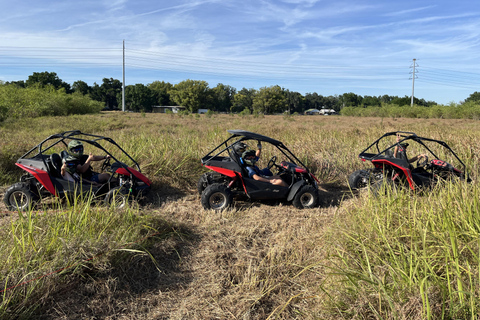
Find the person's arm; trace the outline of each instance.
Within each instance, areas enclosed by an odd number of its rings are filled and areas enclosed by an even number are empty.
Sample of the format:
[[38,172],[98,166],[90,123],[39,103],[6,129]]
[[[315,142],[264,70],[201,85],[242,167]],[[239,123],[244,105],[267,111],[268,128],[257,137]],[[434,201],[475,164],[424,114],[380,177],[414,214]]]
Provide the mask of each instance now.
[[421,158],[424,158],[428,155],[424,154],[420,154],[416,156],[415,156],[409,160],[410,163],[414,162]]
[[104,155],[106,156],[93,156],[92,161],[98,161],[105,160],[111,157],[108,155]]
[[61,169],[61,175],[64,176],[65,176],[66,170],[66,166],[67,168],[66,162],[63,162]]
[[93,161],[98,161],[107,159],[111,156],[107,155],[103,156],[94,156],[94,155],[90,153],[86,161],[83,165],[78,165],[77,167],[77,171],[80,173],[85,173],[88,169],[90,167],[90,163]]
[[400,134],[397,133],[396,138],[397,144],[394,149],[394,154],[393,154],[395,158],[397,158],[398,148],[398,144],[401,139]]
[[260,158],[261,154],[262,146],[260,141],[258,141],[256,155],[257,158]]

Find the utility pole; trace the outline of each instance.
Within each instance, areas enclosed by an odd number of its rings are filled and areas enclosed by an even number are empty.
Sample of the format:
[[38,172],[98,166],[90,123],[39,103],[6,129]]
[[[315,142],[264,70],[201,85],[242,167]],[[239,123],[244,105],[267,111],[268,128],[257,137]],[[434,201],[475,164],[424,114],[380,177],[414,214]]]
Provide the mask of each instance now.
[[122,63],[123,69],[123,73],[122,90],[122,111],[125,112],[125,40],[123,40],[123,65]]
[[416,75],[415,74],[415,69],[417,65],[416,64],[416,59],[413,59],[413,63],[411,67],[412,69],[412,86],[411,103],[411,107],[413,107],[414,99],[414,87]]

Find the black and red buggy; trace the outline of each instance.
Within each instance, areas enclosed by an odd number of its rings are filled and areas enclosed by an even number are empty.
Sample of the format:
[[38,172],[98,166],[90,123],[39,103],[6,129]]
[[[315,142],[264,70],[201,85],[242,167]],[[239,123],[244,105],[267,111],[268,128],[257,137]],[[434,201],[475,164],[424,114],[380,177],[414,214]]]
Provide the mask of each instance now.
[[[405,187],[412,190],[425,189],[436,185],[441,181],[454,180],[461,180],[470,181],[465,164],[449,146],[446,142],[429,138],[421,137],[412,132],[395,131],[386,133],[375,141],[359,154],[361,161],[371,161],[373,168],[358,170],[349,175],[348,182],[351,189],[371,188],[376,192],[387,185]],[[412,163],[410,159],[419,154],[424,154],[427,156]],[[397,134],[401,140],[396,141]]]
[[[232,135],[201,159],[201,164],[212,171],[203,174],[199,180],[197,187],[200,194],[202,204],[205,209],[223,210],[231,206],[235,199],[254,200],[266,200],[285,201],[291,203],[298,208],[313,208],[319,205],[318,180],[298,158],[281,142],[263,135],[243,130],[227,130]],[[278,175],[287,183],[288,187],[274,185],[268,182],[258,181],[248,177],[248,173],[236,146],[249,143],[254,146],[261,142],[264,146],[263,150],[270,148],[273,155],[269,161],[267,167],[274,170],[273,174]],[[282,156],[287,160],[277,163],[277,154]]]
[[[81,195],[91,197],[95,201],[100,200],[109,204],[113,204],[118,208],[122,208],[131,200],[137,200],[146,195],[150,189],[151,183],[149,179],[143,175],[137,162],[112,139],[104,136],[83,133],[77,130],[51,135],[27,152],[17,160],[16,165],[24,171],[20,181],[9,187],[4,194],[4,202],[8,210],[26,210],[41,202],[42,199],[54,197],[72,199]],[[84,179],[67,179],[61,175],[61,169],[68,143],[72,140],[76,140],[93,150],[94,153],[107,155],[111,156],[101,164],[100,172],[110,172],[108,181],[104,183],[98,183]],[[130,166],[118,159],[130,162]]]

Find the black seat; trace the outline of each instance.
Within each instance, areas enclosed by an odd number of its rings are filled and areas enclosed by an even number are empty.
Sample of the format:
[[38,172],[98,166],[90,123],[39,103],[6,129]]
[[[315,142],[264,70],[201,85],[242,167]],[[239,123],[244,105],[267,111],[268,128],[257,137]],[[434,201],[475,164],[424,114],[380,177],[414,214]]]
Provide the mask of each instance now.
[[53,175],[57,177],[62,177],[61,175],[62,159],[59,154],[55,153],[50,156],[50,162],[52,166],[53,170]]

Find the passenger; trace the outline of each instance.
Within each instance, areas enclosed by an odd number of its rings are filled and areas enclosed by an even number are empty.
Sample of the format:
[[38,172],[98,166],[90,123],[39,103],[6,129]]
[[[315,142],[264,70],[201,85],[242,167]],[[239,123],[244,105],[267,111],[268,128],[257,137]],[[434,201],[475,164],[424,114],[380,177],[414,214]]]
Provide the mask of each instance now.
[[246,169],[248,173],[249,178],[259,181],[267,182],[279,186],[288,187],[287,183],[281,179],[281,177],[277,175],[273,175],[271,171],[267,168],[260,170],[255,164],[259,159],[257,155],[258,151],[260,151],[261,147],[257,150],[257,154],[254,150],[249,150],[245,151],[242,155],[242,162],[246,165]]

